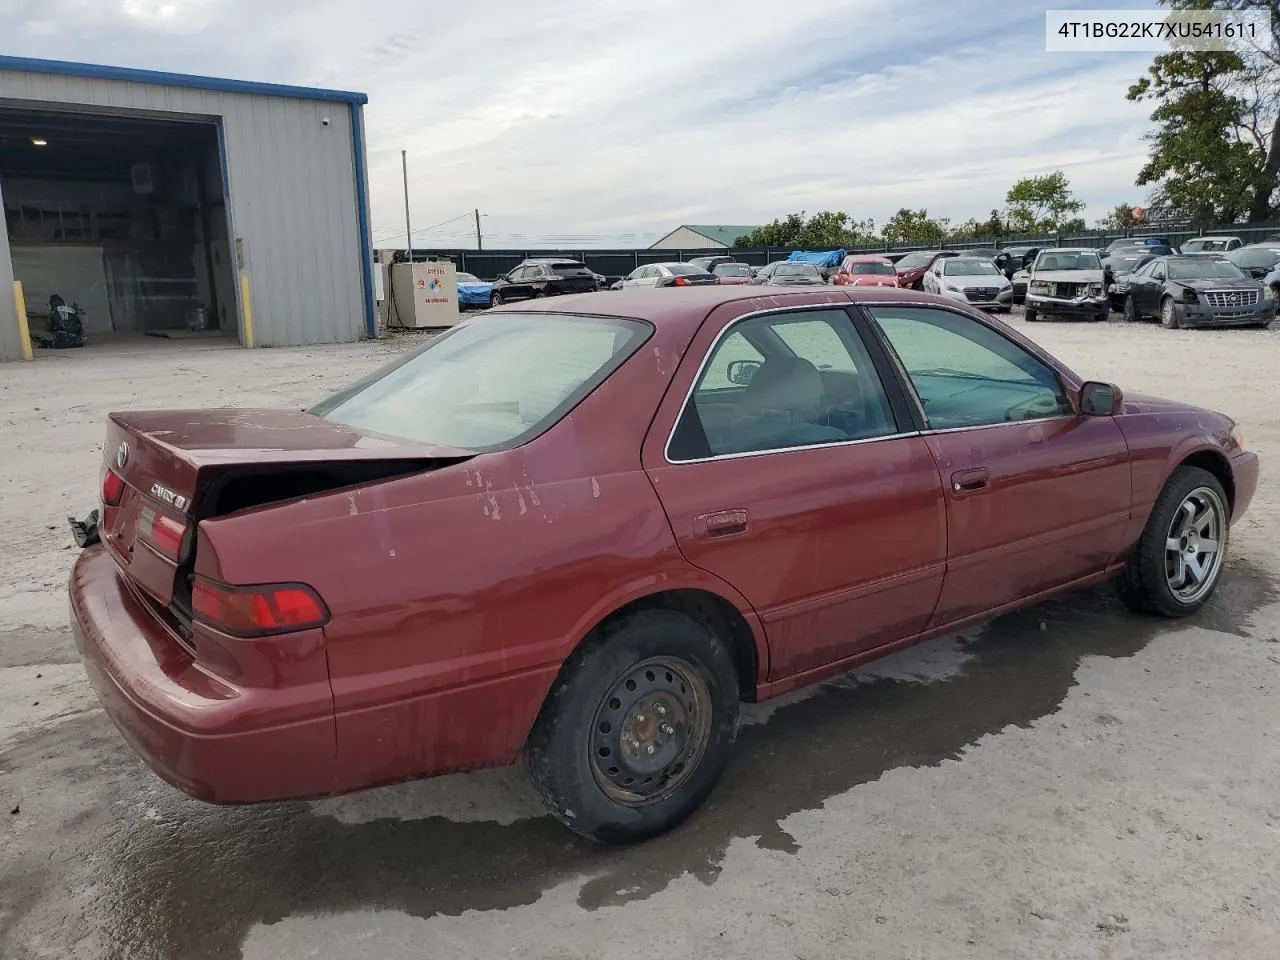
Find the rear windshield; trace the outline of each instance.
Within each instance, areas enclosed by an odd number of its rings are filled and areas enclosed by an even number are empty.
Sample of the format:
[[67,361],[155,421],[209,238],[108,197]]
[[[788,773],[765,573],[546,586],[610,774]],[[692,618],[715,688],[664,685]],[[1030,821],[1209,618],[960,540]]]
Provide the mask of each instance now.
[[812,276],[818,274],[818,270],[815,265],[807,263],[781,263],[774,269],[774,276]]
[[733,277],[750,277],[750,270],[748,266],[744,264],[726,263],[715,266],[714,271],[715,275]]
[[853,262],[847,266],[848,273],[856,275],[894,275],[896,271],[893,265],[889,263],[863,262]]
[[639,321],[560,314],[494,313],[477,322],[461,324],[398,361],[315,406],[310,413],[331,421],[407,440],[480,452],[510,449],[545,432],[615,370],[650,335],[651,327]]
[[1186,261],[1172,260],[1168,262],[1169,279],[1180,280],[1205,279],[1241,279],[1244,275],[1240,269],[1227,260],[1206,258]]
[[469,273],[458,272],[456,275],[456,282],[459,284],[477,284],[481,283],[478,277]]
[[907,255],[897,262],[896,266],[900,270],[904,268],[909,269],[929,265],[935,255],[931,252],[915,252]]
[[678,276],[691,276],[695,275],[700,276],[705,275],[709,272],[693,263],[673,263],[663,265],[672,274]]

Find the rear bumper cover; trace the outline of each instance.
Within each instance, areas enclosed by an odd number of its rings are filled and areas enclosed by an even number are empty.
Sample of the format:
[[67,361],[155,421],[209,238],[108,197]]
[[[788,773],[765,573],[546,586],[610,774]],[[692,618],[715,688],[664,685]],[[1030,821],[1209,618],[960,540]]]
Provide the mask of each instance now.
[[245,803],[326,795],[333,791],[335,765],[335,724],[331,691],[313,686],[272,689],[238,686],[203,669],[123,581],[113,559],[99,546],[82,551],[73,569],[69,585],[71,626],[87,672],[104,708],[130,745],[160,777],[197,799],[217,803]]

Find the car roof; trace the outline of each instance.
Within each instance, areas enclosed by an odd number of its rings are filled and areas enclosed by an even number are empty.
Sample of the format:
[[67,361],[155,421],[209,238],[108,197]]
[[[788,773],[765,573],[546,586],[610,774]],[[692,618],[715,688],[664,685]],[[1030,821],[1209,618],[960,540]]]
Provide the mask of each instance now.
[[1201,241],[1222,240],[1241,239],[1237,236],[1233,235],[1208,235],[1204,236],[1193,237],[1183,242]]
[[1100,252],[1097,248],[1089,247],[1045,247],[1040,250],[1041,253],[1094,253],[1096,254]]

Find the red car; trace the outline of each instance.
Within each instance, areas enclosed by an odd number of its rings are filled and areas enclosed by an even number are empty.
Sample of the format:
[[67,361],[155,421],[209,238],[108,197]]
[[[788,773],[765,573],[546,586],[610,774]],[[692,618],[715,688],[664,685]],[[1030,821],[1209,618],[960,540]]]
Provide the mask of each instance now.
[[234,409],[110,414],[99,513],[72,525],[83,549],[69,580],[73,629],[91,679],[118,728],[160,776],[197,798],[227,804],[326,796],[402,780],[513,762],[520,754],[552,813],[575,831],[610,843],[646,838],[683,820],[708,796],[730,757],[740,700],[765,700],[844,672],[865,661],[1068,589],[1115,577],[1133,609],[1176,618],[1199,610],[1219,582],[1230,525],[1248,509],[1259,467],[1229,417],[1085,380],[1003,323],[955,301],[904,291],[709,286],[669,294],[646,289],[565,297],[501,309],[463,323],[308,411]]
[[835,286],[859,286],[896,287],[900,285],[893,262],[885,257],[876,255],[851,255],[844,258],[832,281]]
[[748,285],[752,283],[752,275],[750,266],[744,263],[732,262],[724,262],[714,266],[711,271],[720,284],[733,285]]
[[921,290],[924,276],[937,260],[946,257],[953,257],[959,255],[957,251],[934,251],[930,250],[909,253],[895,263],[895,267],[901,287]]

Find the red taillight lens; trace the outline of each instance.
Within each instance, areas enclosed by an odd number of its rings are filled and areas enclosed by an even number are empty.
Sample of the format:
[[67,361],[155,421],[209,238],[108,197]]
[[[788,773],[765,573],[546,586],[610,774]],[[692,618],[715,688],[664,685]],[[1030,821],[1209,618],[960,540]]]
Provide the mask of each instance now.
[[281,633],[322,626],[328,619],[328,611],[313,591],[303,585],[269,585],[245,587],[232,587],[197,577],[192,588],[192,608],[196,619],[228,634],[249,637]]
[[676,277],[674,280],[674,286],[685,286],[690,284],[687,278],[683,277]]
[[142,505],[138,515],[138,530],[142,537],[163,555],[174,560],[179,559],[183,537],[186,532],[186,525],[157,511],[149,505]]
[[104,472],[102,487],[102,500],[105,505],[114,506],[119,503],[124,489],[124,480],[117,474],[109,469]]

